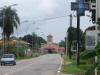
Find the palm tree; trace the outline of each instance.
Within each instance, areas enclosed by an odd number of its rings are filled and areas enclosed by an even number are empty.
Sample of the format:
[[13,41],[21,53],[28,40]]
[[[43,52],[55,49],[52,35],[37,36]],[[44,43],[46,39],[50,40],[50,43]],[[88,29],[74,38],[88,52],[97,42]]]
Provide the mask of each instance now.
[[[16,28],[17,29],[18,25],[20,25],[20,20],[17,13],[16,13],[16,10],[11,8],[11,6],[8,6],[8,7],[7,6],[4,7],[0,10],[0,26],[2,30],[2,34],[4,36],[4,43],[5,43],[5,36],[7,38],[8,41],[8,47],[9,47],[9,39],[10,39],[10,35],[14,33],[14,28]],[[9,51],[9,48],[8,48]],[[5,48],[5,47],[4,47]],[[4,50],[5,50],[5,49]]]

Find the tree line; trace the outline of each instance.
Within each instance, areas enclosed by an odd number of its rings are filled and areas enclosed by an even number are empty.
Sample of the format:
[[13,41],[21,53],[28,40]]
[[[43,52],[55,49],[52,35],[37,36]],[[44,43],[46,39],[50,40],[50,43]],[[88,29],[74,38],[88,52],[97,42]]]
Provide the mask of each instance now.
[[31,34],[25,35],[24,37],[20,37],[20,39],[21,39],[31,44],[30,45],[30,46],[33,51],[37,51],[41,46],[41,43],[46,43],[46,40],[39,36],[34,32]]

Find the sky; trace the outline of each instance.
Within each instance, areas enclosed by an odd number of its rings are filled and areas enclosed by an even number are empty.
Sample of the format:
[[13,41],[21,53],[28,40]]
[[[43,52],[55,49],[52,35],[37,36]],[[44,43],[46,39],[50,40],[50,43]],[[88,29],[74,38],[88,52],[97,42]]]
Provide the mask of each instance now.
[[[64,40],[64,38],[66,34],[68,28],[70,24],[69,19],[69,15],[71,14],[76,15],[76,12],[75,11],[71,11],[71,2],[75,2],[75,0],[0,0],[0,7],[2,7],[6,5],[7,6],[15,4],[17,4],[17,6],[12,6],[13,9],[16,9],[21,21],[21,25],[19,26],[18,30],[15,30],[14,34],[11,36],[16,36],[18,37],[23,36],[27,34],[32,34],[30,33],[35,32],[40,36],[41,36],[46,39],[46,37],[48,34],[52,34],[54,38],[53,37],[54,42],[58,42],[62,40]],[[87,17],[87,15],[91,15],[90,14],[87,10],[86,12],[86,16],[84,16],[84,18],[82,15],[81,20],[81,29],[84,31],[88,26],[92,26],[93,25],[91,21],[90,23],[90,19],[91,18]],[[73,17],[73,27],[76,27],[77,25],[77,21],[76,17]]]

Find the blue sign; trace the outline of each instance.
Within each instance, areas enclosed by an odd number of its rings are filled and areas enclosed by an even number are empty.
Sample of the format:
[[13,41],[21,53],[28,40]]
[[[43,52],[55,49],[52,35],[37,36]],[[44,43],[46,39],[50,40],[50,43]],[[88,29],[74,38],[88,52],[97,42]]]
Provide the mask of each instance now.
[[71,5],[71,9],[73,10],[77,10],[77,14],[81,16],[84,16],[85,14],[85,10],[89,10],[89,3],[84,2],[84,0],[78,0],[78,2],[72,2]]

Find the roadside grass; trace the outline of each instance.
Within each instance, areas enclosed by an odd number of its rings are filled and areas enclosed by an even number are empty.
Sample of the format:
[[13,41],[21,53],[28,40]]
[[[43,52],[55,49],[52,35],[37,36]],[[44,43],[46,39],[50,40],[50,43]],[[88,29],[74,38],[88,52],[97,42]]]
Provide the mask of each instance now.
[[[84,73],[88,70],[91,65],[92,64],[83,64],[77,65],[76,62],[75,58],[76,60],[76,55],[73,55],[72,59],[69,59],[69,58],[65,56],[63,57],[64,59],[64,66],[63,64],[61,72],[65,74],[79,74],[84,75]],[[65,64],[68,62],[72,62],[69,64]],[[83,62],[83,60],[79,60],[82,62]]]

